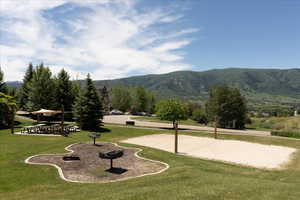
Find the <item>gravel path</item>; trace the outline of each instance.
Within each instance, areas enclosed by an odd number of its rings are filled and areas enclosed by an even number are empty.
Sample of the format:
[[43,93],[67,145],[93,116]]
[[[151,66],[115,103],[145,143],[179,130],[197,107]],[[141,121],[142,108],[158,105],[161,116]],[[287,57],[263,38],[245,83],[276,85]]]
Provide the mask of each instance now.
[[[260,168],[273,169],[282,169],[289,161],[292,153],[296,152],[296,149],[287,147],[270,145],[266,145],[255,143],[233,140],[212,139],[212,138],[190,136],[184,135],[179,135],[179,140],[178,147],[180,154],[211,160],[216,160]],[[174,152],[174,135],[164,134],[154,134],[156,135],[151,135],[133,138],[122,141],[122,142],[150,147],[163,150],[170,152]]]

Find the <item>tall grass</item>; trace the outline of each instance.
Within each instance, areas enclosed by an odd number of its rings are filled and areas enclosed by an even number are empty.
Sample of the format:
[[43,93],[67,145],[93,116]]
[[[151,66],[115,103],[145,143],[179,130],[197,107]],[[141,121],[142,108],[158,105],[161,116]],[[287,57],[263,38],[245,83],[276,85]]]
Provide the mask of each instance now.
[[269,118],[252,118],[252,124],[247,126],[250,128],[259,129],[278,130],[299,130],[300,132],[300,117],[271,117]]

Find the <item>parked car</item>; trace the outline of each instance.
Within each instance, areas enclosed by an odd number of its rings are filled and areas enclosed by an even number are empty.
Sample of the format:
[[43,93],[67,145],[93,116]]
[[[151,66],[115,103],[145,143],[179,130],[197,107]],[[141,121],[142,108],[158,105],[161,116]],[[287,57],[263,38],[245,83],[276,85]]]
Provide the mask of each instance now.
[[119,110],[115,109],[112,110],[112,112],[111,110],[109,114],[112,115],[123,115],[123,112]]

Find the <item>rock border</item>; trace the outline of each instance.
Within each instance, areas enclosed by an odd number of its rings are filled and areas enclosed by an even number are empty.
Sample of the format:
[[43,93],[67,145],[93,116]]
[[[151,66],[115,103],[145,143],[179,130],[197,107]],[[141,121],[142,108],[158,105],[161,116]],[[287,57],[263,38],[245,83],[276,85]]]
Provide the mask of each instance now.
[[[24,162],[27,164],[40,165],[49,165],[55,167],[58,171],[60,178],[64,180],[65,181],[75,183],[109,183],[123,181],[130,179],[142,177],[144,176],[155,175],[163,172],[170,168],[169,164],[156,160],[154,160],[142,157],[137,154],[142,151],[143,151],[143,149],[135,147],[125,147],[120,145],[116,143],[111,142],[107,142],[105,143],[110,143],[122,148],[129,149],[135,149],[139,150],[135,152],[134,155],[138,158],[149,161],[162,164],[166,167],[162,169],[157,172],[149,173],[144,174],[136,176],[121,178],[121,179],[105,181],[94,182],[84,181],[77,181],[69,179],[68,179],[64,176],[63,171],[60,167],[55,164],[51,163],[42,163],[30,162],[29,160],[32,158],[39,156],[54,155],[59,155],[57,154],[39,154],[28,157]],[[71,154],[75,152],[71,149],[68,149],[74,145],[78,144],[82,144],[79,142],[67,146],[65,149],[66,150],[70,152],[65,154]]]

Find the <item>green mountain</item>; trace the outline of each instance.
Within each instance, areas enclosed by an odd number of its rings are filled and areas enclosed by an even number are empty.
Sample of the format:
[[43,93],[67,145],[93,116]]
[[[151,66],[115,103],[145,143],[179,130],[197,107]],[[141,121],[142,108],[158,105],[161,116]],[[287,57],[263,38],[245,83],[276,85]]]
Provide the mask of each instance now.
[[135,86],[142,86],[148,89],[156,91],[160,95],[165,96],[172,96],[186,99],[203,100],[207,98],[209,90],[214,87],[220,85],[227,85],[233,87],[239,88],[251,103],[258,104],[266,103],[283,104],[289,104],[300,103],[300,69],[289,69],[285,70],[273,69],[252,69],[230,68],[226,69],[222,69],[199,72],[193,71],[179,71],[166,74],[138,76],[112,80],[94,81],[98,87],[105,86],[111,87],[116,85]]

